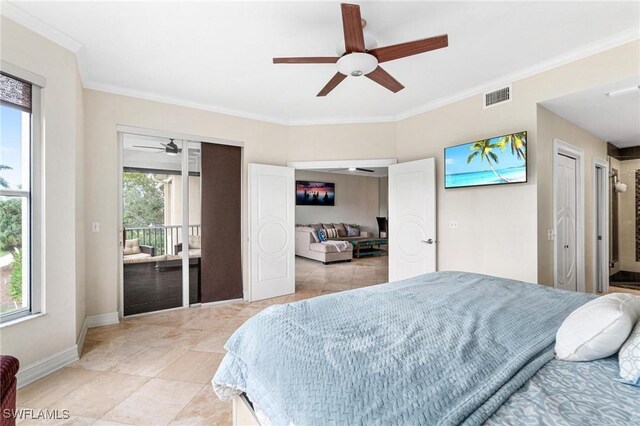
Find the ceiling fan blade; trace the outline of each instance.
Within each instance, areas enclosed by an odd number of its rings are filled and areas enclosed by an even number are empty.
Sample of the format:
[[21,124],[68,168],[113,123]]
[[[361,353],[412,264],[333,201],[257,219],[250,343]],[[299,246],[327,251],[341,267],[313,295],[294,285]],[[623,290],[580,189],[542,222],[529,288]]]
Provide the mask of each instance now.
[[358,52],[365,52],[365,46],[361,15],[359,5],[347,4],[341,4],[343,25],[345,44],[345,49],[347,53]]
[[362,168],[356,168],[357,172],[358,171],[373,173],[374,171],[374,170]]
[[385,62],[426,52],[446,47],[448,46],[448,36],[446,34],[438,36],[414,41],[389,46],[372,49],[368,52],[377,58],[379,63]]
[[322,89],[317,95],[317,97],[325,96],[335,88],[338,84],[344,80],[347,76],[339,72],[337,72],[332,78]]
[[273,58],[273,64],[307,64],[330,63],[336,63],[340,57],[283,57],[281,58]]
[[155,147],[145,146],[133,146],[131,147],[140,148],[149,149],[160,150],[164,151],[164,148]]
[[404,88],[404,86],[382,68],[379,65],[375,70],[365,76],[372,80],[393,92],[396,93]]

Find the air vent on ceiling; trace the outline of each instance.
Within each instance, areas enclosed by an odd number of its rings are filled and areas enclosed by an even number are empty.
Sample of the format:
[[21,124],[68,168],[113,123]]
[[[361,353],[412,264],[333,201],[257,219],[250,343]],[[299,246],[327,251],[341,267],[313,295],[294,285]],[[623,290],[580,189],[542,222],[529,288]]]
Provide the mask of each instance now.
[[484,94],[484,98],[483,108],[487,108],[506,102],[511,101],[511,85],[509,85],[490,92]]

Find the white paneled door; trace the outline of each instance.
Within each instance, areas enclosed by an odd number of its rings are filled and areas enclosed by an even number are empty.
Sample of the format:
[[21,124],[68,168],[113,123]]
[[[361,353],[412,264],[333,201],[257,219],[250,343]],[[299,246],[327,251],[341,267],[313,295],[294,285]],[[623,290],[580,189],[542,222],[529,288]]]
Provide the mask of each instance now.
[[435,160],[432,158],[398,164],[389,166],[389,235],[388,239],[389,247],[389,281],[395,281],[412,277],[436,270],[436,211]]
[[577,198],[576,159],[558,153],[555,172],[556,182],[555,199],[556,235],[556,286],[561,289],[573,291],[577,291],[577,226],[576,213],[577,207],[576,202]]
[[295,293],[295,244],[294,239],[295,217],[295,181],[293,168],[254,164],[249,164],[249,201],[250,227],[249,232],[250,244],[250,300],[255,301]]

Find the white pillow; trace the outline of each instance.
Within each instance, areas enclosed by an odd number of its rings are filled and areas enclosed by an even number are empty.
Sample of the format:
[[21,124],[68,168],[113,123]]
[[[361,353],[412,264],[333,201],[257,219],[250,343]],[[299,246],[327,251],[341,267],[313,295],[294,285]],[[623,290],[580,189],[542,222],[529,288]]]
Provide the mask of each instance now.
[[557,332],[555,350],[557,359],[569,361],[589,361],[607,357],[616,353],[627,339],[639,316],[638,307],[635,296],[621,293],[612,293],[591,301],[575,310],[566,318]]
[[620,349],[619,356],[620,376],[628,383],[636,386],[640,386],[640,320],[634,328],[629,337]]

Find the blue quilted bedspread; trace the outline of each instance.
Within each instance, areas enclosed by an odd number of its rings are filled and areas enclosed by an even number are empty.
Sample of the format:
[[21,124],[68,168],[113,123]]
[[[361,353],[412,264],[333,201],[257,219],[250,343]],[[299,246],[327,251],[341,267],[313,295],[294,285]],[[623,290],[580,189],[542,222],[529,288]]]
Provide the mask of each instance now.
[[567,315],[594,296],[556,290],[543,286],[476,274],[456,272],[437,272],[402,281],[329,295],[295,303],[272,306],[249,320],[233,334],[225,346],[228,352],[213,379],[214,390],[222,400],[244,392],[273,425],[386,424],[437,425],[480,424],[553,357],[553,344],[557,329]]

